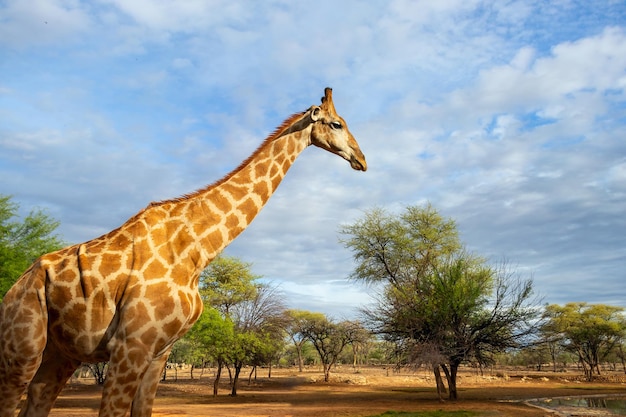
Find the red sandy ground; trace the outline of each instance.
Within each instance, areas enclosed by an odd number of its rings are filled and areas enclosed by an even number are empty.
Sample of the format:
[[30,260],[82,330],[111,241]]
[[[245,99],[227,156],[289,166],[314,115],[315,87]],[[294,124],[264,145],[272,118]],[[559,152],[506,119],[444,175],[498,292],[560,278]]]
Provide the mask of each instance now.
[[[179,372],[177,381],[173,380],[172,371],[168,375],[168,380],[160,384],[152,417],[207,416],[215,417],[238,416],[258,417],[263,416],[331,417],[345,416],[356,417],[377,415],[387,411],[405,411],[462,410],[475,412],[479,416],[541,417],[546,416],[591,416],[603,415],[600,410],[570,409],[560,408],[559,413],[526,405],[523,401],[536,398],[570,396],[586,396],[612,394],[626,395],[626,379],[623,374],[616,374],[594,383],[581,382],[580,375],[573,373],[522,373],[513,371],[492,376],[479,376],[475,371],[465,371],[459,376],[458,385],[459,401],[439,403],[432,378],[425,372],[399,374],[379,368],[363,369],[357,372],[346,366],[333,374],[331,383],[320,382],[320,371],[298,373],[294,370],[273,370],[269,379],[265,370],[260,371],[257,378],[248,384],[247,378],[241,379],[237,397],[228,396],[230,389],[225,383],[216,398],[212,396],[212,375],[207,375],[191,380],[188,373]],[[59,398],[50,416],[61,417],[96,416],[100,401],[101,388],[94,385],[89,379],[70,382]]]

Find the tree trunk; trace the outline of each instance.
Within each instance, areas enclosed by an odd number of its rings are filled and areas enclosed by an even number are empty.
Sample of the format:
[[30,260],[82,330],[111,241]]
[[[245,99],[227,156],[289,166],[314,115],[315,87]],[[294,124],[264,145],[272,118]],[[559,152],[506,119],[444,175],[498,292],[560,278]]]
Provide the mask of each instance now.
[[330,374],[330,369],[331,365],[329,364],[323,363],[323,367],[324,379],[325,382],[329,382]]
[[458,397],[456,385],[456,381],[458,369],[459,364],[453,362],[449,364],[450,369],[444,364],[441,365],[441,367],[444,371],[446,378],[448,382],[449,396],[449,400],[456,401]]
[[302,344],[297,344],[296,342],[296,347],[298,359],[299,372],[302,373],[303,371],[303,365],[302,348]]
[[440,371],[440,367],[438,363],[437,365],[433,365],[433,371],[436,383],[438,397],[440,402],[443,402],[443,396],[447,391],[444,383],[443,382]]
[[252,384],[251,383],[253,372],[255,376],[255,381],[256,379],[256,369],[257,369],[256,365],[254,366],[253,366],[250,372],[248,379],[248,385]]
[[234,369],[235,367],[235,373],[234,378],[232,382],[232,386],[231,395],[233,397],[237,396],[237,388],[239,375],[241,370],[242,364],[235,364]]
[[222,365],[221,361],[218,360],[216,375],[213,386],[213,395],[214,397],[218,395],[219,384],[222,370]]

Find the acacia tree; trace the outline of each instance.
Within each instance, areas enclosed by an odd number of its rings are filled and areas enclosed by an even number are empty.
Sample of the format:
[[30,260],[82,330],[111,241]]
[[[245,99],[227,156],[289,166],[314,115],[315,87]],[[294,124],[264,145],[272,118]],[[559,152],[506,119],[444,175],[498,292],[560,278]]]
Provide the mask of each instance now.
[[555,304],[546,306],[544,316],[548,319],[549,329],[556,333],[561,334],[565,348],[577,355],[582,366],[587,380],[592,382],[594,373],[600,374],[599,364],[623,338],[626,333],[626,322],[622,314],[625,308],[599,304],[588,304],[584,302],[569,303],[564,306],[560,306]]
[[373,307],[363,311],[370,328],[398,347],[397,355],[414,364],[431,363],[440,397],[444,387],[439,370],[444,372],[448,385],[450,399],[457,399],[456,383],[458,367],[463,361],[474,360],[480,363],[488,363],[494,353],[515,346],[534,330],[531,321],[537,313],[529,304],[533,282],[518,279],[503,265],[498,268],[487,266],[484,260],[463,250],[454,221],[442,217],[430,205],[423,207],[410,206],[399,216],[393,216],[378,208],[366,213],[363,219],[342,228],[341,232],[349,237],[342,242],[352,250],[357,264],[351,278],[377,285],[379,294]]
[[27,268],[41,255],[61,248],[66,245],[54,232],[59,225],[59,222],[51,218],[43,210],[33,210],[21,221],[15,220],[18,216],[19,205],[11,200],[11,196],[0,195],[0,301],[9,289]]
[[330,372],[332,368],[336,363],[340,355],[346,346],[356,340],[361,334],[362,327],[358,322],[348,321],[344,321],[337,323],[329,319],[325,315],[308,317],[303,325],[302,332],[312,343],[319,355],[323,367],[324,381],[328,382],[330,378]]
[[299,372],[303,372],[303,367],[304,363],[303,358],[303,345],[308,341],[305,331],[308,323],[314,320],[322,320],[326,317],[322,313],[318,313],[302,310],[291,309],[285,311],[285,331],[293,343],[296,350],[298,362]]

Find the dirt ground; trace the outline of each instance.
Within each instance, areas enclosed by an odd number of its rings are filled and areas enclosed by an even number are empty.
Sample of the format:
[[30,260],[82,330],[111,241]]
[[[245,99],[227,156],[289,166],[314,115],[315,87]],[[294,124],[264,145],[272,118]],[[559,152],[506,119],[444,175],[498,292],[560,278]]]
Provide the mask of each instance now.
[[[190,379],[188,372],[179,371],[176,381],[171,370],[168,374],[168,379],[160,384],[153,412],[153,417],[206,416],[216,417],[237,416],[259,417],[265,416],[332,417],[345,416],[356,417],[377,415],[386,411],[473,411],[479,416],[537,417],[552,416],[593,416],[606,415],[599,409],[567,408],[562,407],[555,411],[531,406],[524,401],[538,398],[553,397],[606,395],[611,394],[626,395],[626,379],[623,374],[616,374],[593,383],[582,382],[581,376],[574,373],[524,372],[512,371],[480,376],[474,371],[464,371],[459,375],[458,386],[459,400],[454,402],[446,401],[442,403],[438,401],[432,377],[426,372],[410,372],[396,373],[384,368],[361,369],[356,372],[351,368],[345,367],[333,373],[331,382],[324,383],[318,370],[299,373],[292,369],[274,369],[269,379],[266,369],[259,371],[248,385],[247,373],[240,382],[237,397],[231,397],[228,385],[224,383],[217,398],[212,396],[213,375],[206,372],[200,378]],[[101,388],[93,384],[90,379],[76,379],[71,381],[61,394],[51,415],[57,417],[70,417],[96,416],[100,401]]]

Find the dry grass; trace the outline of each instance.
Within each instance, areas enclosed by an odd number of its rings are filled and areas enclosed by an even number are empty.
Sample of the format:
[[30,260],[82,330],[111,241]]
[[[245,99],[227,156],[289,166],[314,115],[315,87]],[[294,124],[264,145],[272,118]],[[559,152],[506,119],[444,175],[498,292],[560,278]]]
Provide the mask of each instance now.
[[[583,382],[580,374],[568,373],[502,371],[481,375],[472,370],[465,370],[460,374],[458,383],[459,401],[439,403],[431,375],[424,372],[406,372],[398,373],[382,368],[366,368],[355,372],[351,367],[337,368],[330,383],[322,383],[320,370],[310,370],[300,373],[293,369],[273,370],[271,379],[267,377],[267,370],[260,370],[257,379],[248,384],[246,377],[240,383],[237,397],[230,397],[228,384],[223,385],[217,398],[212,396],[212,372],[207,372],[200,378],[190,379],[188,372],[179,371],[177,382],[170,371],[168,380],[159,386],[153,417],[194,416],[284,416],[317,417],[343,416],[360,417],[378,415],[387,411],[440,411],[444,412],[469,411],[479,416],[541,417],[556,414],[524,404],[523,401],[536,398],[587,395],[626,394],[626,379],[623,374],[612,374],[600,381],[591,384]],[[73,380],[61,395],[51,416],[96,416],[100,401],[100,389],[89,380]],[[561,410],[563,415],[574,415],[571,410]]]

